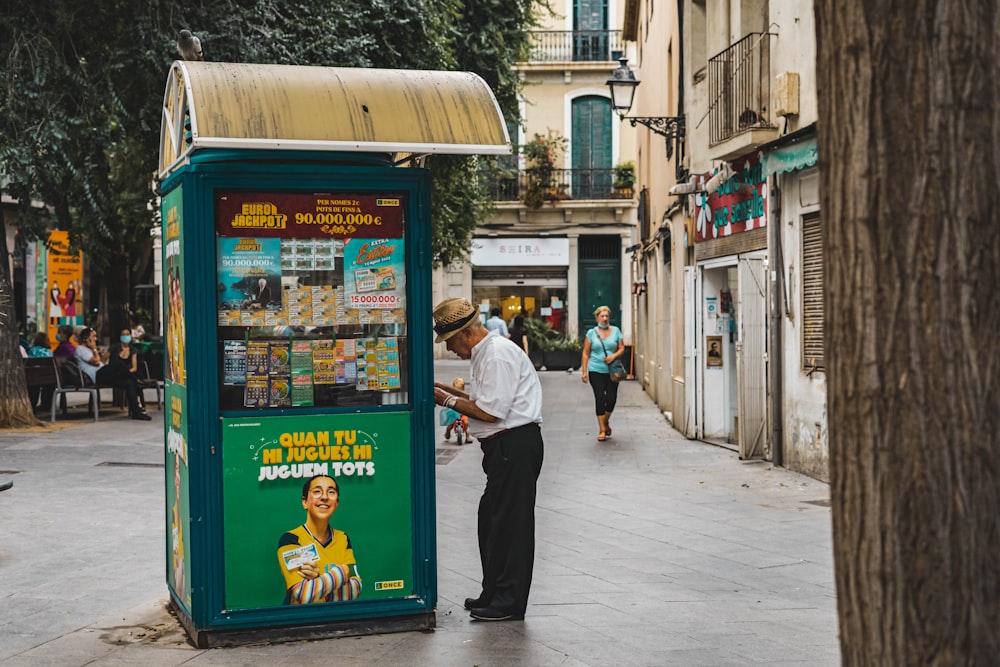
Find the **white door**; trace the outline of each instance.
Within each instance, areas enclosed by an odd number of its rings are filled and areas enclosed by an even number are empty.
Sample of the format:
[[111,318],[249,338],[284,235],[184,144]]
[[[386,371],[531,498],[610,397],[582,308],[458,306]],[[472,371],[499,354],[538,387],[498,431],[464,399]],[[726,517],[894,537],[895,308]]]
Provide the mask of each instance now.
[[699,328],[699,311],[694,308],[698,300],[696,293],[696,278],[699,270],[695,267],[684,267],[684,363],[685,401],[684,412],[680,426],[685,436],[689,438],[701,438],[700,401],[701,378],[695,375],[699,369],[697,343],[700,339]]
[[737,370],[739,412],[739,458],[744,459],[762,458],[765,454],[767,441],[766,396],[766,289],[764,260],[761,255],[740,256],[738,266],[739,298],[738,313]]

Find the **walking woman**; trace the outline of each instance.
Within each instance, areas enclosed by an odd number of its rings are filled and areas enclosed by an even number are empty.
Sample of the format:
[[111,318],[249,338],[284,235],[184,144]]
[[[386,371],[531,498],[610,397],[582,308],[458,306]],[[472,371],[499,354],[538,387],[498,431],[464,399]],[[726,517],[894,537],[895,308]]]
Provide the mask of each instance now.
[[618,384],[611,381],[609,365],[623,354],[625,349],[623,335],[619,328],[610,324],[611,310],[606,306],[599,306],[594,313],[598,325],[588,331],[583,346],[581,368],[581,378],[584,383],[590,382],[595,398],[595,409],[599,426],[598,441],[604,441],[612,435],[610,419],[617,400]]

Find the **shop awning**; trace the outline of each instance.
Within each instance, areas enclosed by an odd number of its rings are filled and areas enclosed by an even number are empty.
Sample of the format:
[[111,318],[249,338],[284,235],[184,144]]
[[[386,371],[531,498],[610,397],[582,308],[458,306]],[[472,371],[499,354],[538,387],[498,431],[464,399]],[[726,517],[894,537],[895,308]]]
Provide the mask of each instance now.
[[172,65],[163,102],[159,172],[161,178],[200,148],[373,152],[395,154],[510,154],[507,127],[493,93],[480,76],[466,72],[311,67],[283,65],[176,61]]
[[817,162],[818,156],[817,141],[815,136],[792,144],[762,153],[762,163],[765,178],[775,173],[782,173],[814,166]]

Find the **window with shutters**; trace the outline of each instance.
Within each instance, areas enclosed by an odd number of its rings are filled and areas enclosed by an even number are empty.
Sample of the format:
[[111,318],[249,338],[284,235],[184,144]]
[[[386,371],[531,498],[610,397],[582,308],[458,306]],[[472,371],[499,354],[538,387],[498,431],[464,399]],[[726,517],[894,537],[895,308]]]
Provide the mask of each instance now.
[[823,259],[822,250],[822,227],[819,213],[811,213],[802,218],[802,364],[805,371],[812,372],[818,370],[825,370],[824,337]]
[[606,97],[594,96],[584,96],[572,100],[572,138],[571,142],[572,196],[577,199],[609,198],[613,180],[612,157],[612,112],[610,100]]

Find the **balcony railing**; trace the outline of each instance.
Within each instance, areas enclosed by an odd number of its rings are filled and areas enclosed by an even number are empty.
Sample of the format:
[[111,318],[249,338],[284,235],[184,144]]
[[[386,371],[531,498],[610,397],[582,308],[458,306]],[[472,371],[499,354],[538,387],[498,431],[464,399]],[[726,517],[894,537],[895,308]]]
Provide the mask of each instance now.
[[615,177],[615,168],[600,169],[555,169],[550,183],[541,183],[536,176],[525,172],[507,175],[501,174],[491,177],[488,186],[493,200],[498,202],[511,201],[524,201],[531,206],[531,202],[567,200],[595,200],[632,197],[632,188],[618,188],[614,187]]
[[616,62],[624,50],[620,30],[579,30],[577,31],[532,31],[533,46],[530,58],[531,62]]
[[709,112],[710,130],[710,144],[718,144],[738,134],[759,128],[773,128],[770,117],[770,33],[751,33],[708,61],[709,94],[712,105]]

